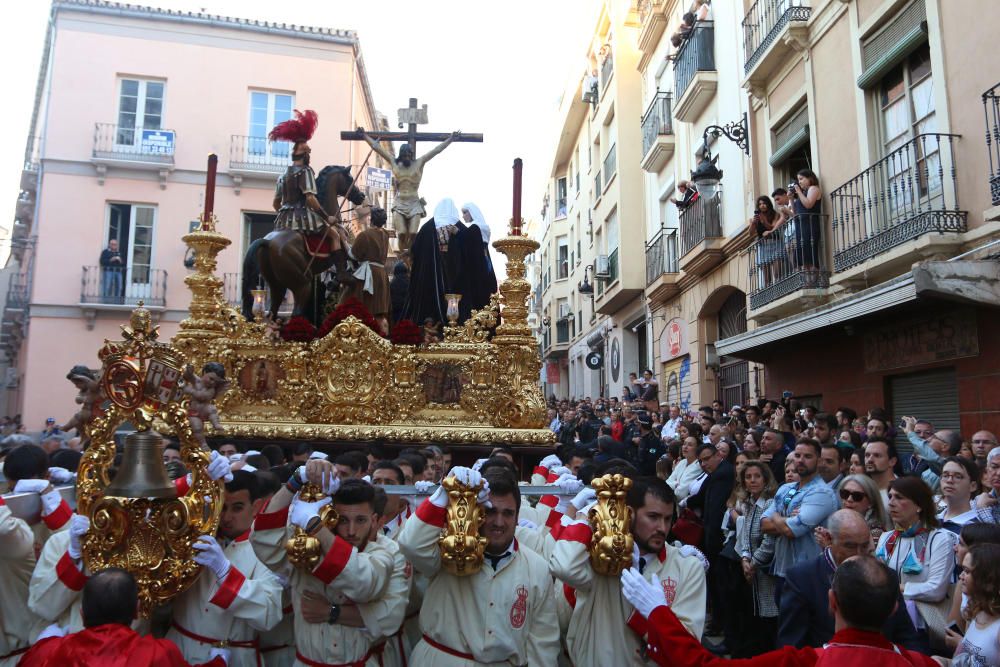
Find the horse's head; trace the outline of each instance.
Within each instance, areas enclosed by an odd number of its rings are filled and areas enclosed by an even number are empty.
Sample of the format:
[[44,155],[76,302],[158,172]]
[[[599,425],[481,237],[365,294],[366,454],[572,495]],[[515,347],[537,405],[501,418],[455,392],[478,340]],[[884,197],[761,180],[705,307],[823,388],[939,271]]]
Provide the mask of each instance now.
[[366,195],[355,186],[352,182],[346,195],[349,201],[356,206],[363,204],[366,200]]
[[[365,200],[365,194],[355,186],[349,167],[330,165],[323,168],[317,175],[317,193],[319,201],[325,206],[329,203],[330,194],[334,193],[338,196],[345,197],[356,206],[362,204]],[[336,209],[336,203],[332,201],[332,208]]]

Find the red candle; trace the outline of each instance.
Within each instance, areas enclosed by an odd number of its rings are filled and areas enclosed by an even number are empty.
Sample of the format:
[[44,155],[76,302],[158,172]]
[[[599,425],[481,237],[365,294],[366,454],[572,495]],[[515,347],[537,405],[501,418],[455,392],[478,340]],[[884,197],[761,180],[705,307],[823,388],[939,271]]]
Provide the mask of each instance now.
[[206,188],[204,206],[203,219],[203,223],[209,223],[214,210],[214,201],[218,156],[213,153],[208,156]]
[[514,178],[513,189],[513,211],[511,225],[511,232],[512,236],[521,236],[521,206],[522,184],[522,170],[523,164],[521,158],[515,158],[513,165]]

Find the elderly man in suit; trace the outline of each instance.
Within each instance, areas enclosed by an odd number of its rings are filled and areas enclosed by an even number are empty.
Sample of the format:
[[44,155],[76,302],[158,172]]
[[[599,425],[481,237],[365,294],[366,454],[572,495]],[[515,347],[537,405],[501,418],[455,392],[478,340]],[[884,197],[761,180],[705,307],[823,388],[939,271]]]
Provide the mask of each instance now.
[[[780,602],[780,616],[777,646],[820,647],[831,641],[835,630],[834,619],[829,609],[828,594],[837,567],[849,557],[861,554],[870,554],[873,549],[869,528],[861,515],[854,510],[842,509],[831,515],[828,521],[828,529],[832,538],[831,546],[814,559],[791,567],[787,572]],[[928,647],[920,642],[900,594],[896,609],[882,628],[884,636],[892,642],[910,650],[926,652]]]

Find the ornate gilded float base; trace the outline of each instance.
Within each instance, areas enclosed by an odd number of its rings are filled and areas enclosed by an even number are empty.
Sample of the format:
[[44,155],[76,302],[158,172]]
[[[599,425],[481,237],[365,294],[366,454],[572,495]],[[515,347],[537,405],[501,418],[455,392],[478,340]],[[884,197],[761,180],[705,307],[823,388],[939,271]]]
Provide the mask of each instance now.
[[616,577],[632,565],[634,539],[631,532],[631,526],[633,511],[626,503],[627,492],[632,486],[632,480],[618,474],[605,476],[592,480],[592,487],[597,493],[597,503],[589,512],[588,516],[593,532],[590,550],[590,561],[595,571],[599,574]]
[[449,496],[445,528],[439,542],[442,569],[456,576],[468,576],[478,573],[481,569],[488,540],[479,534],[479,530],[485,519],[483,509],[477,502],[478,493],[483,487],[483,481],[473,487],[460,483],[453,477],[448,477],[441,481]]

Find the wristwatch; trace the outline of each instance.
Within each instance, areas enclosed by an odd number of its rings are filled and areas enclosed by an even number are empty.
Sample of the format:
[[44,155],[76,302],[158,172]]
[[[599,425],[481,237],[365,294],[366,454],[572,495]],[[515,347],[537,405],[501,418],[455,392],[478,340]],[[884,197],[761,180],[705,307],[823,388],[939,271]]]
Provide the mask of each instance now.
[[330,608],[329,617],[328,615],[327,623],[331,625],[335,624],[339,617],[341,610],[340,605],[332,604]]

